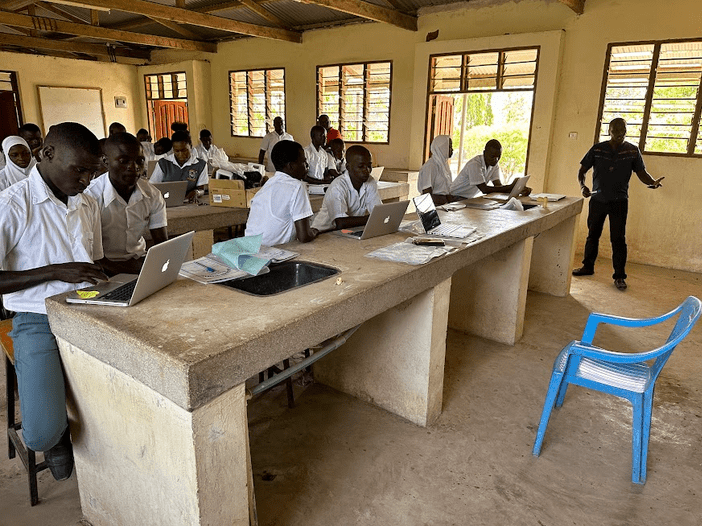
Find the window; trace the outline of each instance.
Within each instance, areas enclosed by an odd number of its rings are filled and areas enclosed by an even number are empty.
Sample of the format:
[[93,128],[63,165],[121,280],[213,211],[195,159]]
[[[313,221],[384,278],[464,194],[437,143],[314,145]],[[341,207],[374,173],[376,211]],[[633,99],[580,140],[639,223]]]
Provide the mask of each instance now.
[[163,137],[170,137],[171,133],[170,125],[175,121],[189,123],[187,103],[187,81],[185,72],[168,73],[144,76],[149,126],[152,137],[157,140]]
[[538,48],[508,49],[445,55],[430,55],[429,72],[428,110],[426,130],[425,159],[429,157],[430,143],[436,135],[450,135],[455,152],[449,162],[454,177],[469,159],[482,152],[486,142],[494,138],[510,146],[504,148],[500,166],[507,179],[525,174],[538,62]]
[[702,41],[658,42],[626,44],[609,44],[597,132],[600,141],[608,140],[608,124],[614,117],[623,117],[627,122],[628,140],[638,144],[641,151],[648,153],[682,155],[687,156],[702,155],[702,141],[700,137],[700,114],[702,107],[702,97],[700,87],[702,80]]
[[322,66],[317,66],[317,114],[327,114],[333,127],[338,128],[345,142],[389,143],[389,132],[391,92],[392,62],[374,62],[370,63]]
[[230,98],[231,130],[232,136],[261,137],[273,130],[273,121],[275,117],[280,116],[285,120],[285,69],[238,71],[230,71],[229,75],[230,85]]

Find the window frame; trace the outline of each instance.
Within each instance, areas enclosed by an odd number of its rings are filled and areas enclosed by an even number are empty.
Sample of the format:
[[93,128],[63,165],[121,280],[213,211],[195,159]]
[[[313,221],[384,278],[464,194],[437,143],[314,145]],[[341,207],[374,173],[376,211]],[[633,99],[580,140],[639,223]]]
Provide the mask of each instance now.
[[[431,124],[429,120],[429,113],[431,106],[431,96],[443,94],[509,92],[524,92],[528,90],[516,88],[506,88],[486,90],[477,90],[450,92],[436,92],[431,90],[432,80],[432,62],[435,57],[461,56],[461,87],[466,77],[465,72],[465,56],[473,54],[502,53],[527,50],[536,50],[536,56],[533,89],[533,97],[531,107],[527,152],[525,160],[525,170],[528,171],[535,109],[536,105],[536,95],[538,86],[539,68],[541,53],[541,44],[533,45],[484,49],[477,49],[466,51],[457,51],[429,54],[427,74],[427,92],[424,116],[424,128],[425,145],[423,149],[423,162],[428,161],[430,145],[432,138],[429,137]],[[498,66],[498,73],[497,78],[499,79],[504,67],[504,62]]]
[[642,41],[613,42],[608,44],[605,58],[594,140],[594,145],[600,142],[603,113],[613,47],[644,45],[650,45],[654,46],[648,82],[641,126],[641,132],[637,145],[642,155],[648,155],[689,158],[702,158],[702,152],[695,154],[695,148],[700,132],[700,126],[702,110],[702,74],[698,90],[688,143],[688,149],[686,153],[649,151],[645,150],[645,144],[649,128],[651,109],[653,102],[657,69],[659,61],[661,47],[665,44],[696,42],[702,43],[702,39],[688,39],[673,39]]
[[[268,115],[268,87],[267,82],[264,88],[264,92],[266,99],[266,115],[264,119],[266,130],[263,136],[259,136],[251,135],[251,110],[248,98],[248,84],[250,80],[249,73],[263,70],[265,79],[268,71],[281,70],[283,73],[283,86],[284,106],[282,118],[287,124],[287,103],[288,99],[287,92],[286,68],[282,66],[279,67],[253,68],[245,69],[229,70],[227,75],[228,83],[230,118],[230,129],[231,137],[249,138],[260,140],[274,129],[272,122],[274,117],[279,115]],[[236,73],[246,73],[247,77],[247,120],[249,132],[247,135],[235,133],[233,122],[233,110],[232,75]]]
[[345,66],[363,66],[364,70],[364,79],[363,90],[365,94],[368,89],[366,75],[367,66],[373,64],[388,64],[390,69],[388,87],[389,93],[387,119],[387,141],[371,141],[367,140],[367,130],[366,123],[369,116],[366,112],[368,105],[364,94],[364,102],[363,106],[364,112],[362,123],[362,141],[356,141],[349,140],[342,136],[345,143],[352,144],[390,145],[391,127],[392,95],[393,81],[393,71],[394,67],[393,60],[373,60],[375,61],[337,63],[320,65],[316,65],[316,115],[318,116],[323,113],[320,107],[320,68],[324,68],[339,67],[339,130],[341,133],[342,125],[342,102],[341,98],[342,94],[342,72],[341,68]]

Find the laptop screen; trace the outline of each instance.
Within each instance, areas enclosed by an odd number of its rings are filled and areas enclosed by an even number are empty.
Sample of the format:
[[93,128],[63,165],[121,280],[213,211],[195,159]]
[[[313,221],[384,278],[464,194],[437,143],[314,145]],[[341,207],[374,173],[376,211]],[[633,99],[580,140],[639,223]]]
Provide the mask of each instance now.
[[424,228],[425,232],[429,232],[436,227],[440,226],[441,222],[432,198],[430,194],[427,193],[413,198],[413,201],[420,219]]

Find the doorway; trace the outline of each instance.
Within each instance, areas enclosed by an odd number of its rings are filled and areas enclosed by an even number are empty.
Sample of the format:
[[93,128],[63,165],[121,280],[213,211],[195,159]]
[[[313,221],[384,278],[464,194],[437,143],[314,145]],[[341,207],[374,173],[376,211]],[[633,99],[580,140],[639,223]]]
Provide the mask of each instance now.
[[10,71],[0,71],[0,141],[6,137],[12,135],[17,135],[19,128],[23,125],[21,106],[16,72]]

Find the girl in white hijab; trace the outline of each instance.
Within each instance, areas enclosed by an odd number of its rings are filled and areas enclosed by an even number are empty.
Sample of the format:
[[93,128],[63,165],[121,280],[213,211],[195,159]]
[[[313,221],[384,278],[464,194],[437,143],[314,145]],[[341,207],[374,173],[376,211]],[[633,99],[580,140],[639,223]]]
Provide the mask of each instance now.
[[28,143],[22,138],[18,136],[8,136],[2,142],[2,150],[6,159],[6,164],[4,168],[0,170],[0,191],[5,189],[19,181],[27,178],[33,168],[36,164],[36,161],[32,155]]
[[437,204],[442,204],[450,200],[450,189],[452,178],[448,160],[453,155],[453,150],[451,138],[447,135],[438,135],[432,141],[430,148],[432,155],[420,169],[417,182],[417,188],[420,193],[431,193],[434,200]]

